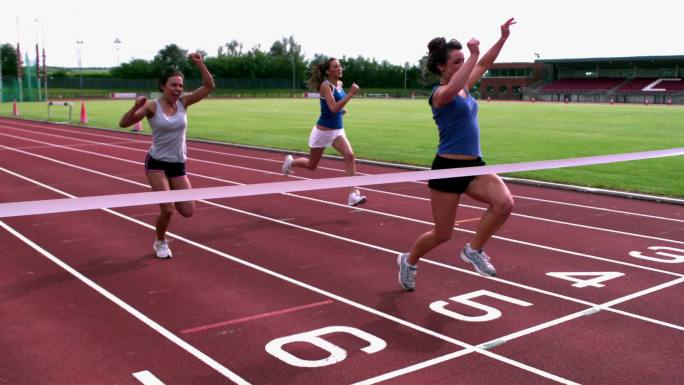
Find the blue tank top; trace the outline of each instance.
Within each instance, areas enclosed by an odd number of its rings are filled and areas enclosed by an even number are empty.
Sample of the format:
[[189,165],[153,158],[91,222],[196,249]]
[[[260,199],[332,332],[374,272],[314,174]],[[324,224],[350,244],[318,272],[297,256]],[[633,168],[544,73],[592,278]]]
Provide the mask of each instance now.
[[433,117],[437,125],[439,133],[439,143],[437,151],[438,154],[457,154],[478,157],[482,156],[480,145],[480,136],[478,120],[478,105],[475,99],[468,92],[466,98],[456,95],[451,102],[439,108],[432,106],[432,98],[438,86],[434,87],[431,95],[428,101],[432,109]]
[[[320,97],[321,114],[316,124],[331,129],[339,129],[343,128],[342,120],[343,110],[341,109],[336,113],[334,113],[330,110],[324,97]],[[321,86],[330,86],[333,91],[333,97],[336,102],[344,98],[347,95],[341,87],[334,87],[327,79]]]

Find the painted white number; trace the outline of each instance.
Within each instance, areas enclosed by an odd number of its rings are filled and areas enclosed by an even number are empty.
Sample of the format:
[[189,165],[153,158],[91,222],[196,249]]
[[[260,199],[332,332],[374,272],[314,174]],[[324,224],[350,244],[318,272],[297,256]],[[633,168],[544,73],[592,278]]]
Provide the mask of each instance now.
[[498,310],[492,307],[475,302],[470,299],[482,296],[487,296],[515,304],[521,306],[531,306],[534,304],[485,290],[479,290],[474,292],[452,297],[449,300],[476,308],[485,312],[485,314],[480,316],[468,316],[449,310],[445,308],[449,303],[445,301],[438,301],[434,302],[429,305],[430,309],[436,312],[458,320],[470,322],[484,322],[493,320],[500,317],[503,314]]
[[[633,251],[629,252],[630,256],[646,260],[665,263],[684,263],[684,249],[674,248],[675,247],[656,246],[652,246],[647,248],[650,250],[657,251],[655,254],[659,256],[668,257],[666,258],[662,258],[644,255],[638,251]],[[663,252],[657,250],[665,250],[674,252],[675,253]]]
[[[291,365],[301,367],[319,367],[331,365],[344,360],[347,354],[345,350],[321,338],[322,335],[334,333],[348,333],[366,341],[370,344],[360,350],[370,354],[375,353],[385,348],[387,345],[385,341],[362,330],[350,327],[342,326],[331,326],[315,330],[275,339],[271,341],[265,346],[265,350],[270,354],[279,359]],[[297,357],[282,349],[283,346],[293,342],[305,342],[316,346],[330,353],[329,357],[319,360],[307,360]]]
[[[576,282],[571,286],[582,288],[589,286],[600,288],[605,286],[599,282],[602,282],[620,277],[626,274],[619,272],[550,272],[545,274],[554,277],[573,282]],[[584,277],[587,276],[595,276],[595,278],[589,279],[580,279],[574,277]]]

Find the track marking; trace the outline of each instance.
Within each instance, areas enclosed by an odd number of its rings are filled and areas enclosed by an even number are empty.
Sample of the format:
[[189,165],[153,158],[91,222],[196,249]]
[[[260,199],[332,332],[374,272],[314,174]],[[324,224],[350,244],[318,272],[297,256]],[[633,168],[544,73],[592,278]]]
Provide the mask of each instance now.
[[[666,242],[670,242],[684,245],[684,241],[680,241],[657,237],[592,226],[527,215],[513,212],[512,216],[569,226],[583,228],[594,231],[601,231],[628,236]],[[283,173],[221,163],[206,160],[196,159],[191,159],[195,161],[215,165],[222,167],[233,168],[272,175],[282,176]],[[140,162],[136,162],[121,158],[94,152],[72,148],[68,146],[56,144],[51,144],[57,148],[62,148],[112,159],[116,159],[137,164],[143,164]],[[359,187],[365,191],[370,191],[378,193],[425,201],[430,201],[430,199],[416,196],[390,192],[367,187]],[[99,145],[123,149],[131,151],[146,152],[148,150],[136,149],[132,149],[128,147],[95,142],[76,138],[69,138],[74,140],[87,142]],[[4,133],[0,133],[2,135],[21,140],[30,141],[49,145],[50,143]],[[483,207],[464,204],[458,206],[483,211],[487,209]],[[292,175],[290,178],[305,180],[312,179]],[[198,174],[188,173],[188,175],[194,175],[204,177]],[[53,134],[42,134],[49,136],[58,136]],[[245,185],[244,184],[230,181],[239,185]],[[26,131],[22,129],[14,129],[17,130]]]
[[185,329],[180,331],[181,334],[186,334],[199,332],[234,324],[275,316],[312,308],[335,303],[331,300],[327,300],[306,305],[298,306],[260,314],[241,318],[232,320],[219,322],[201,326]]
[[146,385],[166,385],[162,382],[155,376],[150,372],[148,371],[141,371],[139,372],[133,373],[133,376],[143,384]]
[[[250,216],[324,236],[336,239],[396,255],[399,251],[394,250],[325,232],[254,213],[208,201],[200,200],[205,204]],[[590,306],[600,306],[593,303],[575,298],[521,284],[511,281],[505,280],[495,277],[489,277],[488,279],[554,297]],[[61,164],[114,179],[148,188],[145,184],[117,177],[94,170],[45,157],[41,155],[27,153],[31,155]],[[480,277],[477,273],[441,263],[424,257],[421,261],[447,269],[456,271]],[[631,267],[645,269],[679,277],[684,277],[684,275],[648,268],[639,265],[635,265]],[[650,318],[626,312],[621,312],[621,314],[630,316],[647,321],[651,321]],[[681,326],[670,324],[662,321],[652,320],[661,325],[676,328]],[[14,174],[12,172],[0,167],[0,170]],[[606,260],[606,262],[618,263],[619,261]],[[588,256],[588,257],[601,260],[599,257]],[[567,253],[580,254],[568,251],[565,251]],[[521,241],[509,240],[513,242],[519,242]],[[340,204],[340,206],[348,207]],[[465,231],[471,233],[475,232]],[[542,247],[538,245],[535,247]]]
[[[543,218],[531,217],[527,218],[585,228],[593,230],[605,231],[622,235],[655,240],[679,244],[684,244],[684,242],[674,240],[624,232],[609,229],[597,228],[589,226],[551,220]],[[620,261],[591,256],[562,249],[545,246],[529,242],[515,240],[495,235],[493,238],[546,249],[586,257],[602,260],[614,261],[614,263],[623,264],[630,266],[639,266]],[[56,148],[64,148],[75,151],[134,164],[142,164],[142,162],[133,161],[126,159],[78,149],[73,149],[55,144]],[[426,224],[433,225],[431,222],[418,220],[364,208],[357,206],[356,211],[372,212],[379,215],[383,215]],[[242,183],[203,175],[194,173],[188,173],[188,175],[239,185],[243,185]],[[337,203],[310,198],[300,195],[289,193],[283,193],[286,195],[312,200],[327,204],[335,204]],[[46,142],[16,136],[7,134],[0,134],[22,140],[46,144]],[[424,198],[408,196],[402,194],[388,193],[392,195],[404,196],[408,198],[429,200]],[[472,234],[474,234],[474,231],[455,227],[455,230]],[[41,157],[41,155],[26,152],[22,152],[28,155]],[[643,268],[655,271],[662,272],[662,271],[644,266]],[[21,152],[12,148],[0,145],[1,147],[15,151]],[[476,208],[474,206],[462,205],[464,207],[471,207]],[[273,172],[263,171],[265,173],[271,173]],[[516,215],[523,216],[521,213]]]
[[[612,311],[610,306],[630,300],[684,282],[684,278],[680,278],[675,280],[640,291],[593,307],[575,312],[562,317],[491,340],[477,346],[483,349],[489,350],[523,336],[586,316],[590,316],[603,310]],[[439,364],[472,352],[468,351],[462,350],[413,365],[404,368],[353,384],[354,385],[361,384],[366,385],[373,384],[426,368],[434,365]],[[673,327],[684,332],[684,327],[665,323],[665,326]],[[652,323],[653,319],[641,319]],[[613,311],[618,314],[626,313],[621,311]],[[641,317],[634,317],[640,320]],[[661,321],[654,323],[661,323]]]
[[[323,232],[294,224],[289,222],[253,213],[227,206],[204,200],[199,200],[209,205],[251,216],[322,235],[361,245],[394,254],[400,253],[397,251],[388,249],[328,233]],[[671,272],[634,264],[556,248],[526,242],[498,236],[494,236],[494,238],[510,242],[543,249],[607,262],[679,277],[684,277],[684,275]],[[84,171],[127,183],[137,185],[149,189],[148,185],[83,167],[36,154],[9,148],[14,151]],[[357,210],[432,226],[435,225],[430,222],[362,208]],[[287,193],[295,197],[299,197],[341,207],[348,208],[346,205],[309,198]],[[454,267],[424,258],[420,260],[450,269]],[[455,230],[471,234],[476,232],[455,227]],[[471,271],[459,269],[458,271],[472,273]],[[123,161],[137,163],[137,162],[121,159]],[[235,183],[230,181],[222,180],[224,182]],[[8,173],[10,171],[0,168]],[[0,147],[6,147],[1,144]],[[549,295],[558,295],[554,293]],[[221,180],[217,178],[212,179]]]
[[[136,318],[171,342],[195,357],[230,380],[238,384],[250,384],[239,376],[190,344],[186,342],[150,318],[102,287],[73,268],[5,223],[6,222],[0,220],[0,226],[30,247],[38,252],[80,281]],[[72,195],[50,187],[39,182],[31,180],[27,178],[28,181],[66,196],[76,197]],[[24,177],[14,173],[14,175],[24,179]]]
[[[616,210],[606,208],[549,200],[517,195],[513,196],[517,198],[539,201],[547,203],[577,207],[622,214],[684,223],[684,219],[678,219],[626,211]],[[103,137],[113,139],[121,139],[121,137],[80,131],[76,133],[72,130],[62,129],[50,126],[46,124],[27,124],[31,127],[38,127],[47,130],[87,136]],[[282,163],[282,160],[269,159],[226,152],[215,151],[192,146],[188,148],[197,151],[211,153],[226,156],[230,156],[255,160]],[[35,133],[22,128],[0,125],[0,127],[28,132]],[[103,145],[107,145],[106,143],[87,141],[89,140],[72,137],[67,137],[70,139],[95,143]],[[319,168],[337,172],[344,172],[344,170],[320,166]],[[387,191],[362,188],[363,190],[374,191],[380,193],[395,194]],[[58,135],[41,132],[40,135],[55,136],[61,138],[66,138],[62,135]],[[149,144],[149,140],[144,141],[133,139],[126,140],[140,143]],[[132,149],[128,147],[118,146],[113,146],[115,147],[138,151],[148,151],[139,149]],[[480,207],[461,204],[461,206],[479,209],[485,209]],[[426,184],[426,182],[420,181],[413,181],[413,183]],[[275,172],[270,172],[275,175],[281,175],[281,173]],[[360,175],[372,175],[364,173],[356,173]],[[418,198],[414,196],[398,194],[404,196]],[[198,161],[204,161],[200,159],[189,158]],[[295,176],[290,177],[296,178],[307,179]],[[222,144],[228,147],[232,144]],[[222,145],[218,142],[213,145]],[[255,171],[263,171],[256,169],[251,169]],[[120,131],[110,130],[117,133]],[[121,132],[122,136],[127,133]],[[252,151],[259,151],[257,148]],[[229,167],[231,165],[223,165]]]
[[[400,318],[327,291],[297,280],[250,262],[201,244],[171,232],[167,232],[167,236],[214,254],[293,284],[346,304],[366,312],[394,322],[404,326],[464,348],[470,348],[477,352],[497,360],[564,384],[574,384],[573,382],[556,375],[474,346]],[[3,171],[29,182],[66,196],[71,197],[75,196],[27,177],[2,168],[0,168]],[[101,209],[101,210],[131,222],[135,223],[152,230],[154,226],[109,209]],[[88,279],[69,267],[75,273],[89,281]],[[32,244],[30,240],[23,238]],[[197,354],[203,354],[197,350]],[[1,220],[0,224],[5,225]]]

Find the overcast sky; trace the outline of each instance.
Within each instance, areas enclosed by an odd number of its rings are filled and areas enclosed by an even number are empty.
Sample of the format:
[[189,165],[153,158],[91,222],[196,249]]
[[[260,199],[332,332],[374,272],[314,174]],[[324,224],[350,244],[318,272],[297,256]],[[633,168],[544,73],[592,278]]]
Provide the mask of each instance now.
[[[497,61],[534,61],[536,52],[546,59],[654,55],[684,55],[684,32],[680,26],[684,21],[684,1],[666,0],[651,3],[629,0],[610,2],[595,0],[552,1],[522,0],[441,1],[373,0],[321,1],[286,0],[275,1],[243,0],[185,1],[116,0],[105,2],[89,0],[5,0],[0,15],[0,43],[21,43],[22,53],[29,49],[30,58],[34,61],[36,41],[42,48],[44,38],[49,66],[77,67],[77,41],[82,41],[81,60],[83,67],[109,67],[138,58],[149,60],[165,45],[175,43],[187,50],[203,49],[211,56],[216,56],[218,47],[234,39],[244,44],[244,51],[258,44],[267,51],[274,41],[292,35],[302,46],[305,56],[310,59],[316,53],[339,57],[360,55],[397,64],[415,63],[427,52],[426,43],[436,35],[459,39],[464,45],[470,37],[477,37],[485,50],[499,38],[501,25],[508,17],[515,17],[518,23],[512,27],[511,36]],[[649,11],[648,3],[658,9]]]

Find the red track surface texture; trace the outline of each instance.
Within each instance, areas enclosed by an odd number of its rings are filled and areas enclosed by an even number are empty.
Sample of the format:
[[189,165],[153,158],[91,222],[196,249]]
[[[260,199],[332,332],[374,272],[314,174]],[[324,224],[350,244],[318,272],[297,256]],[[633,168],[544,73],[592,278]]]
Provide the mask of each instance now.
[[[397,282],[396,253],[408,250],[416,237],[432,226],[427,187],[422,183],[404,183],[361,189],[370,201],[359,209],[345,206],[345,189],[198,202],[193,218],[174,217],[169,232],[174,259],[158,261],[152,252],[156,206],[8,218],[0,222],[0,384],[372,384],[532,384],[555,383],[610,384],[672,384],[684,382],[684,306],[684,206],[680,206],[509,184],[517,203],[514,215],[486,248],[499,272],[495,279],[477,275],[456,256],[461,246],[468,241],[484,208],[466,198],[458,212],[453,239],[428,255],[420,264],[416,291],[404,294]],[[147,136],[0,118],[0,202],[148,191],[142,164],[150,140]],[[287,180],[279,172],[283,154],[195,142],[190,142],[188,168],[193,186],[203,187]],[[297,179],[341,176],[342,163],[326,159],[315,173],[297,170]],[[373,174],[400,170],[361,164],[358,171]]]

